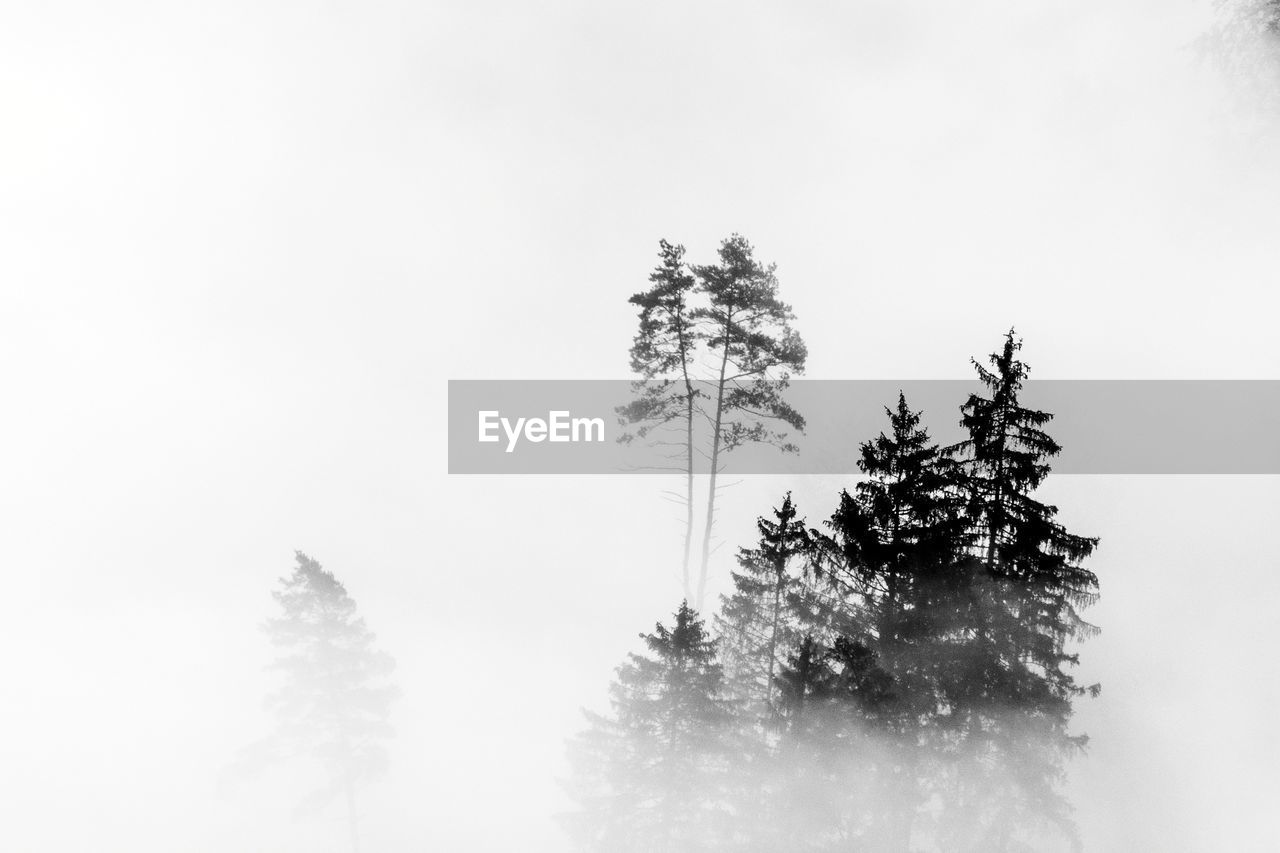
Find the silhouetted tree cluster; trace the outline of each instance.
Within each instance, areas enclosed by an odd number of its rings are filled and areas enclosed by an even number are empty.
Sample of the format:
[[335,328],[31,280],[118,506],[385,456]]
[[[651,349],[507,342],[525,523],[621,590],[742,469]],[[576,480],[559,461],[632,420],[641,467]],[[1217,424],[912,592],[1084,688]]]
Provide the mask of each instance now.
[[[635,400],[618,410],[619,420],[628,430],[623,440],[643,439],[675,448],[671,469],[684,473],[685,536],[682,573],[685,598],[701,603],[705,592],[719,484],[725,454],[748,443],[767,443],[790,452],[786,429],[804,429],[804,419],[783,398],[790,375],[803,371],[807,353],[803,340],[789,324],[794,317],[790,306],[779,299],[776,267],[756,261],[751,243],[736,233],[720,243],[718,263],[692,266],[684,262],[685,247],[660,240],[659,264],[650,275],[651,288],[631,297],[630,302],[640,308],[639,327],[631,349],[631,367],[642,379],[634,384]],[[690,569],[694,534],[694,477],[699,457],[706,456],[709,477],[699,572],[695,585]]]
[[594,715],[573,746],[572,790],[581,807],[568,824],[582,849],[596,851],[943,851],[989,853],[1042,849],[1045,837],[1076,844],[1069,804],[1060,789],[1066,761],[1086,740],[1067,731],[1074,699],[1087,692],[1069,671],[1077,660],[1069,645],[1095,631],[1079,614],[1097,598],[1097,578],[1082,565],[1098,541],[1070,533],[1056,520],[1057,509],[1034,497],[1060,448],[1044,430],[1052,415],[1021,406],[1019,392],[1028,372],[1012,330],[986,364],[973,362],[984,388],[960,406],[968,439],[946,448],[933,442],[903,395],[887,413],[888,429],[861,446],[862,481],[839,495],[835,510],[821,528],[807,528],[788,493],[769,519],[759,519],[759,544],[740,551],[731,594],[723,596],[712,639],[696,611],[682,603],[671,630],[660,624],[646,639],[648,655],[634,655],[617,673],[610,715]]

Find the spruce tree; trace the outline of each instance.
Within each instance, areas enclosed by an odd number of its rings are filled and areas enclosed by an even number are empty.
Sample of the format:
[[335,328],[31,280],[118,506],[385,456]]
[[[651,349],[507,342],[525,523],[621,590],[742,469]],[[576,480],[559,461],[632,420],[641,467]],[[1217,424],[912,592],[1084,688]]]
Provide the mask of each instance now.
[[1043,429],[1053,415],[1021,406],[1018,396],[1029,370],[1017,356],[1022,344],[1010,329],[1000,351],[989,356],[989,367],[972,360],[987,394],[972,394],[962,407],[962,422],[970,437],[954,449],[963,456],[968,501],[967,514],[973,538],[972,561],[978,568],[969,589],[971,628],[966,660],[948,686],[954,727],[960,738],[960,757],[969,771],[956,795],[948,835],[956,850],[1017,850],[1021,831],[1032,824],[1052,825],[1071,837],[1074,831],[1066,801],[1058,789],[1066,757],[1083,746],[1085,738],[1067,733],[1073,699],[1096,688],[1080,688],[1068,670],[1078,659],[1066,646],[1095,632],[1078,611],[1097,600],[1097,577],[1080,563],[1092,553],[1099,540],[1070,533],[1056,519],[1057,509],[1032,496],[1050,472],[1050,461],[1061,448]]
[[280,588],[272,593],[282,612],[268,621],[264,629],[281,654],[272,667],[284,678],[282,686],[268,697],[268,707],[277,715],[278,727],[271,744],[276,754],[311,753],[324,769],[323,784],[308,800],[317,805],[340,794],[345,800],[352,853],[358,853],[359,843],[355,794],[357,786],[386,769],[387,757],[385,742],[393,733],[387,718],[397,690],[386,681],[395,664],[390,657],[374,648],[375,639],[342,583],[316,561],[299,551],[292,574],[280,580]]
[[756,547],[739,551],[739,569],[733,573],[734,593],[722,598],[722,609],[717,621],[728,696],[733,700],[738,722],[737,778],[744,784],[736,805],[750,850],[822,850],[827,842],[823,823],[837,818],[844,795],[837,793],[841,780],[811,762],[834,744],[799,734],[805,701],[831,673],[827,666],[825,641],[830,641],[837,603],[812,570],[811,537],[788,492],[770,519],[757,518],[760,539]]
[[728,764],[733,742],[731,709],[722,695],[723,679],[714,644],[698,614],[685,601],[677,611],[670,629],[659,622],[652,634],[642,635],[648,654],[632,654],[619,670],[611,691],[612,715],[588,714],[589,727],[571,745],[572,777],[569,790],[582,808],[567,818],[568,827],[581,849],[602,852],[681,853],[698,850],[724,849],[735,833],[730,806]]
[[807,595],[802,571],[809,549],[810,537],[788,491],[780,507],[773,509],[774,520],[758,517],[759,542],[754,549],[740,548],[737,570],[731,574],[735,592],[722,598],[721,612],[716,621],[722,661],[730,695],[740,703],[743,714],[766,730],[776,722],[778,713],[776,680],[781,664],[791,654],[810,625],[805,623],[810,612],[805,606]]
[[[684,246],[672,244],[665,240],[660,240],[660,263],[649,276],[651,289],[633,295],[629,301],[640,308],[639,327],[630,352],[632,370],[643,378],[632,385],[637,398],[618,410],[619,422],[633,430],[623,434],[623,440],[646,439],[677,447],[678,468],[685,476],[685,491],[682,499],[685,511],[682,575],[685,598],[691,598],[690,565],[694,527],[694,490],[695,415],[698,411],[698,391],[694,385],[693,371],[701,333],[689,302],[696,282],[684,264]],[[664,435],[673,427],[678,429],[679,438],[671,442]]]
[[880,579],[881,617],[877,630],[883,642],[908,641],[920,627],[910,625],[912,612],[918,609],[931,581],[947,568],[964,537],[964,523],[956,490],[958,471],[953,459],[929,438],[928,432],[920,426],[921,413],[910,409],[901,391],[895,410],[885,409],[892,430],[862,444],[858,466],[866,478],[855,486],[863,524],[846,527],[846,534],[860,551],[855,558],[864,564],[866,572]]
[[952,629],[946,614],[957,591],[956,560],[965,550],[968,538],[961,482],[962,473],[949,451],[939,447],[920,425],[921,413],[911,410],[901,392],[895,409],[885,409],[891,429],[862,444],[858,465],[864,476],[853,493],[841,492],[838,507],[827,523],[829,534],[814,532],[813,552],[844,596],[845,632],[869,636],[885,666],[892,670],[907,695],[918,694],[925,709],[934,704],[926,674],[928,658],[937,652],[936,646]]
[[855,501],[846,498],[833,520],[849,560],[862,568],[868,617],[874,629],[876,651],[881,664],[896,680],[892,714],[885,717],[885,749],[893,753],[886,785],[885,806],[875,828],[878,850],[909,851],[916,811],[928,799],[932,766],[938,745],[934,736],[941,696],[942,666],[955,626],[956,561],[968,540],[958,492],[959,471],[951,455],[933,442],[921,424],[921,413],[911,409],[901,391],[895,409],[885,409],[891,429],[862,444],[859,468],[867,477],[857,485]]
[[[1031,495],[1051,471],[1049,460],[1062,449],[1042,428],[1054,415],[1020,406],[1018,396],[1029,370],[1016,356],[1022,345],[1009,330],[1001,352],[990,355],[991,370],[975,360],[971,360],[990,395],[972,394],[962,408],[962,423],[970,437],[955,448],[965,455],[970,501],[969,514],[977,535],[978,555],[991,575],[1031,585],[1050,599],[1051,610],[1026,614],[1055,635],[1073,632],[1084,624],[1076,610],[1096,600],[1097,577],[1079,564],[1095,550],[1098,539],[1071,534],[1055,519],[1057,508],[1035,500]],[[1064,661],[1053,656],[1036,661],[1047,669],[1057,669]]]

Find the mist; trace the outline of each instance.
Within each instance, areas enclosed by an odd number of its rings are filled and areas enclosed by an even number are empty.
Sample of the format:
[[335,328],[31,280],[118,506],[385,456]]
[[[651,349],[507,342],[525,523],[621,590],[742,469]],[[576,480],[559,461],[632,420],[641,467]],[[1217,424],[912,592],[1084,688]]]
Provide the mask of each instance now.
[[[264,702],[277,686],[264,622],[278,614],[271,593],[303,550],[340,579],[395,668],[386,771],[360,787],[362,850],[569,851],[566,743],[582,728],[582,708],[605,711],[614,670],[680,602],[680,517],[659,494],[680,484],[660,477],[449,477],[446,472],[446,378],[625,378],[636,315],[626,298],[644,286],[659,237],[683,241],[701,264],[729,232],[746,233],[777,271],[809,348],[807,375],[818,378],[958,378],[1015,323],[1037,378],[1274,378],[1275,200],[1280,189],[1274,78],[1265,32],[1205,40],[1223,18],[1211,2],[1037,2],[676,5],[385,3],[163,5],[56,2],[5,9],[0,34],[0,101],[8,118],[0,162],[0,339],[8,404],[1,497],[7,609],[0,629],[9,675],[0,688],[0,847],[36,851],[349,851],[343,802],[297,814],[318,773],[305,756],[229,785],[228,768],[277,724]],[[1072,726],[1091,738],[1065,780],[1085,850],[1269,850],[1277,691],[1267,641],[1280,581],[1262,539],[1280,508],[1271,477],[1060,477],[1043,486],[1065,524],[1102,540],[1090,563],[1102,586],[1076,678],[1104,691],[1077,704]],[[849,479],[737,477],[718,507],[708,601],[728,591],[734,552],[755,539],[755,523],[788,489],[814,522]]]

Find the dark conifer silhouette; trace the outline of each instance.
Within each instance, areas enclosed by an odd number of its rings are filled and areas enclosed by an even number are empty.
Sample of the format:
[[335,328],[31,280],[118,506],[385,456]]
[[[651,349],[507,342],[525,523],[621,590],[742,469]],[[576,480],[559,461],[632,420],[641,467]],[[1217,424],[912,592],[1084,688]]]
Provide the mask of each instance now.
[[778,712],[776,679],[781,665],[805,634],[812,630],[813,606],[803,575],[810,545],[809,535],[788,493],[780,507],[773,509],[774,521],[761,517],[756,522],[761,537],[756,548],[739,550],[738,570],[731,573],[735,591],[724,598],[716,624],[729,694],[740,703],[740,712],[756,719],[764,729],[776,723]]
[[269,620],[264,629],[281,654],[272,667],[282,676],[282,686],[268,697],[268,706],[278,718],[277,731],[268,744],[275,755],[285,757],[308,754],[319,761],[324,771],[321,786],[307,798],[315,806],[341,794],[345,800],[352,853],[359,853],[359,837],[355,796],[358,785],[383,771],[388,761],[384,742],[393,734],[387,717],[397,690],[386,681],[395,664],[390,657],[374,648],[375,637],[360,616],[342,583],[307,555],[297,551],[294,570],[272,594],[281,607],[280,615]]
[[1068,668],[1078,661],[1066,644],[1096,631],[1078,613],[1097,598],[1097,576],[1080,565],[1096,548],[1098,540],[1069,533],[1056,519],[1057,508],[1036,500],[1032,494],[1050,472],[1049,459],[1061,449],[1043,429],[1053,415],[1020,406],[1019,393],[1029,368],[1016,357],[1022,345],[1010,330],[1000,351],[989,356],[990,368],[972,360],[988,395],[972,394],[962,408],[962,422],[971,437],[955,448],[963,457],[974,558],[982,569],[972,574],[968,658],[947,687],[966,772],[959,775],[962,790],[954,794],[965,807],[949,809],[951,849],[1018,850],[1020,831],[1037,824],[1051,824],[1071,836],[1074,831],[1067,803],[1056,787],[1065,757],[1084,746],[1085,738],[1067,733],[1072,700],[1090,690],[1077,685]]
[[947,568],[966,535],[957,494],[959,470],[952,457],[930,440],[927,431],[920,426],[921,413],[911,410],[901,392],[895,410],[885,409],[892,430],[862,444],[859,468],[867,477],[855,487],[861,514],[848,516],[861,522],[843,531],[858,550],[856,559],[869,575],[879,579],[880,610],[879,635],[895,643],[908,640],[919,627],[910,624],[932,579]]
[[878,851],[909,851],[914,814],[931,793],[920,777],[927,777],[937,749],[936,727],[941,697],[940,676],[955,629],[955,594],[960,591],[957,563],[967,539],[958,486],[960,471],[951,456],[934,444],[920,424],[921,414],[911,410],[901,392],[895,409],[885,409],[891,430],[862,445],[859,466],[867,478],[857,485],[854,497],[845,492],[830,522],[831,536],[820,538],[821,551],[836,558],[827,564],[850,592],[848,614],[871,637],[880,665],[895,681],[893,702],[881,708],[881,749],[885,751],[887,771],[878,784],[888,793],[871,830]]
[[[981,560],[991,575],[1025,582],[1052,593],[1057,607],[1047,615],[1053,626],[1074,630],[1082,624],[1075,607],[1091,604],[1096,597],[1097,576],[1078,565],[1097,546],[1097,539],[1070,534],[1055,519],[1057,508],[1036,501],[1031,495],[1050,472],[1049,459],[1059,453],[1061,448],[1042,428],[1054,415],[1020,406],[1018,394],[1029,370],[1016,356],[1022,345],[1009,330],[1001,352],[989,356],[992,371],[974,359],[973,363],[990,396],[971,395],[962,408],[962,423],[971,436],[956,448],[966,455],[966,476],[971,498],[969,513],[977,532]],[[1039,663],[1055,669],[1063,660],[1046,659]]]

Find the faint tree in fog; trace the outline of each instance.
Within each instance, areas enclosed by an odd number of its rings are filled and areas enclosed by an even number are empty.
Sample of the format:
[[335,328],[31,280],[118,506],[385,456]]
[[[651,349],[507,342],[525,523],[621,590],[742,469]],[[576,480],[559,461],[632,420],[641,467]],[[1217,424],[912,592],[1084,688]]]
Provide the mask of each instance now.
[[[644,379],[632,385],[638,397],[618,411],[620,422],[635,429],[622,437],[626,441],[650,438],[658,443],[679,447],[682,472],[685,476],[685,527],[682,570],[684,597],[691,600],[690,564],[694,523],[694,492],[695,415],[698,393],[694,385],[694,364],[701,335],[689,304],[695,281],[683,262],[684,247],[664,240],[660,241],[660,265],[650,274],[651,289],[631,296],[630,303],[640,307],[639,327],[631,349],[631,367]],[[675,422],[679,424],[681,439],[669,442],[664,436]]]
[[886,747],[886,735],[896,715],[898,700],[894,678],[881,664],[868,636],[857,638],[841,634],[826,644],[806,634],[778,675],[780,735],[772,754],[764,758],[772,794],[759,811],[769,816],[769,826],[756,830],[758,837],[775,839],[764,849],[806,851],[870,850],[885,853],[899,849],[884,843],[883,826],[894,809],[896,790],[887,784],[899,755]]
[[782,398],[790,375],[804,370],[807,350],[799,334],[789,325],[794,316],[790,306],[779,299],[776,265],[763,266],[754,257],[752,244],[736,233],[720,243],[719,263],[692,268],[709,303],[697,309],[696,316],[707,325],[707,343],[717,364],[712,386],[710,476],[699,581],[695,600],[701,605],[705,591],[722,454],[753,441],[773,444],[788,452],[796,450],[780,426],[803,430],[804,418]]
[[1235,87],[1240,97],[1238,104],[1246,114],[1252,113],[1265,120],[1274,122],[1280,109],[1280,0],[1215,0],[1216,14],[1214,21],[1204,34],[1197,39],[1195,45],[1202,57],[1221,72]]
[[658,624],[653,634],[641,635],[649,654],[633,654],[619,670],[611,691],[612,716],[588,714],[589,728],[572,743],[571,758],[575,772],[569,788],[582,810],[567,819],[569,830],[582,849],[610,853],[721,849],[733,827],[726,803],[732,715],[722,695],[722,672],[716,660],[715,645],[695,611],[682,602],[671,628]]
[[340,580],[307,555],[297,551],[295,568],[272,594],[280,607],[280,615],[269,620],[264,628],[281,654],[272,667],[282,675],[283,686],[268,697],[268,706],[277,717],[276,750],[287,755],[308,753],[320,761],[327,775],[324,784],[307,799],[316,805],[341,794],[345,799],[352,851],[360,850],[354,789],[361,782],[383,771],[388,761],[384,741],[393,734],[388,720],[390,705],[397,692],[386,680],[394,668],[393,659],[374,648],[375,639]]
[[789,652],[776,678],[780,732],[775,749],[761,761],[764,783],[759,786],[762,792],[751,834],[759,840],[761,849],[782,848],[797,851],[827,851],[844,839],[848,825],[848,779],[843,758],[847,745],[838,742],[829,711],[830,686],[834,676],[828,657],[829,647],[808,633]]

